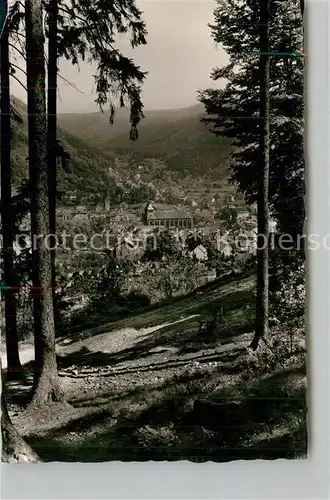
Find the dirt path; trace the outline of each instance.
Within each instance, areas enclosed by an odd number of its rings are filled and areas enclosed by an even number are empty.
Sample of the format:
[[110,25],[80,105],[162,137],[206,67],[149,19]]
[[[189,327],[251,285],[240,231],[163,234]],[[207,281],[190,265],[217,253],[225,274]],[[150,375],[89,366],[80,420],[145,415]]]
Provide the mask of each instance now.
[[65,354],[79,351],[82,347],[92,352],[115,353],[131,348],[138,342],[150,334],[171,326],[185,322],[199,315],[191,315],[172,322],[165,323],[150,327],[138,329],[132,328],[125,328],[115,331],[103,333],[86,338],[70,344],[69,345],[70,339],[63,341],[58,347],[58,352]]
[[[62,386],[71,405],[63,406],[54,406],[43,415],[28,415],[16,404],[9,405],[13,420],[24,436],[38,435],[39,437],[71,423],[75,428],[75,421],[106,409],[110,406],[115,413],[125,408],[130,412],[145,405],[152,394],[160,394],[165,386],[172,387],[173,378],[192,372],[196,373],[218,367],[217,358],[222,355],[223,348],[200,350],[194,353],[182,354],[178,348],[165,345],[162,339],[158,343],[158,337],[171,332],[171,326],[175,329],[177,324],[183,324],[180,336],[187,328],[186,322],[199,315],[191,315],[176,321],[140,329],[126,328],[113,332],[98,335],[70,344],[62,340],[57,347],[60,358],[69,358],[65,368],[58,366]],[[33,346],[25,346],[20,353],[22,364],[28,363],[34,356]],[[26,386],[16,383],[11,385],[11,390],[20,392],[28,390]],[[94,433],[87,424],[80,438]],[[72,363],[69,355],[77,356],[77,363]],[[149,348],[149,342],[155,339],[155,344]],[[125,357],[130,350],[135,353],[131,356]],[[139,344],[146,345],[142,352]],[[4,361],[6,357],[4,353],[2,357]],[[84,351],[80,354],[82,347]]]
[[[248,348],[253,334],[249,322],[218,330],[214,339],[210,339],[199,331],[199,321],[209,309],[198,301],[198,308],[193,299],[184,310],[170,308],[165,314],[147,315],[133,322],[124,321],[57,341],[59,375],[67,403],[56,403],[36,412],[22,404],[31,389],[32,371],[22,382],[8,382],[8,408],[13,421],[20,433],[29,439],[30,443],[45,461],[94,462],[117,460],[196,460],[196,450],[208,459],[230,458],[233,450],[241,450],[241,458],[250,457],[253,452],[260,459],[260,434],[272,449],[279,439],[284,439],[285,449],[292,449],[292,457],[286,451],[270,452],[271,458],[297,457],[297,443],[302,449],[303,439],[296,438],[302,411],[298,404],[293,413],[286,408],[289,384],[294,401],[301,400],[297,382],[304,384],[304,373],[288,371],[284,382],[275,372],[269,381],[253,375],[254,357]],[[256,426],[249,412],[242,419],[244,442],[237,436],[237,427],[231,432],[217,434],[198,425],[190,425],[195,400],[209,398],[215,401],[222,401],[250,394],[270,397],[270,385],[272,396],[277,385],[279,401],[283,401],[283,407],[276,408],[278,424],[272,430],[267,419]],[[34,356],[33,346],[26,343],[20,346],[22,364],[28,363]],[[292,443],[288,447],[285,436],[292,436]],[[208,302],[218,301],[218,295],[214,298],[207,297]],[[1,357],[6,368],[6,356],[4,352]],[[251,443],[257,448],[249,454]],[[270,411],[274,413],[273,396]]]
[[[67,347],[66,348],[67,341],[65,340],[59,343],[57,347],[58,354],[66,354],[78,351],[83,347],[87,348],[91,351],[98,351],[105,354],[118,352],[131,347],[144,336],[170,326],[178,324],[197,316],[199,315],[192,315],[174,322],[161,324],[153,327],[144,328],[139,330],[131,328],[126,328],[115,332],[100,334],[93,337],[76,342]],[[20,349],[20,356],[21,364],[24,365],[34,360],[34,346],[25,344]],[[7,367],[7,361],[6,350],[1,355],[2,367],[5,371]]]

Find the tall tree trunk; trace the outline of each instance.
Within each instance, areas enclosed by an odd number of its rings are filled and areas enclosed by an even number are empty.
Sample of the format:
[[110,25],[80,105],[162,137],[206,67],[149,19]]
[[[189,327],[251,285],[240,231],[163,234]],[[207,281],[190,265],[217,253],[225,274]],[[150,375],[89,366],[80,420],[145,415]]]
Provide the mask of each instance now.
[[14,232],[14,227],[13,211],[11,206],[12,192],[11,140],[10,103],[10,87],[9,44],[9,33],[6,25],[1,40],[1,195],[2,207],[1,216],[3,244],[2,254],[3,260],[3,284],[9,288],[4,290],[5,314],[6,341],[7,361],[7,377],[13,379],[19,378],[22,374],[22,368],[19,357],[17,325],[17,311],[15,294],[16,276],[14,269],[14,254],[13,250]]
[[300,0],[300,7],[301,13],[302,19],[304,15],[305,1],[306,0]]
[[31,228],[33,247],[32,257],[33,261],[34,313],[35,363],[34,392],[31,405],[38,406],[55,401],[63,401],[63,393],[60,386],[57,368],[55,345],[54,313],[52,291],[51,254],[48,247],[49,243],[46,238],[49,234],[49,226],[50,222],[49,213],[48,178],[47,165],[47,134],[45,125],[46,121],[45,78],[44,39],[42,0],[25,0],[25,7],[28,103],[29,146],[29,169],[31,188]]
[[250,346],[253,350],[257,349],[260,339],[265,339],[268,332],[268,322],[269,268],[269,207],[268,203],[269,193],[270,144],[270,86],[269,71],[270,67],[269,44],[269,36],[270,10],[271,0],[260,0],[260,108],[260,150],[261,156],[259,176],[259,189],[257,206],[258,208],[258,239],[257,262],[257,287],[256,310],[256,328],[255,335]]
[[0,359],[1,375],[1,424],[2,446],[2,453],[1,458],[2,462],[13,463],[27,462],[34,463],[41,461],[37,455],[19,434],[11,421],[8,411],[6,399],[6,391],[2,369],[1,361]]
[[[57,184],[57,174],[56,170],[57,164],[57,150],[56,146],[57,134],[57,37],[58,9],[58,0],[50,0],[48,10],[48,25],[49,29],[48,46],[48,80],[47,111],[48,115],[47,138],[47,155],[48,175],[49,197],[50,229],[50,234],[55,236],[56,230],[56,206]],[[56,238],[51,238],[51,256],[52,278],[53,303],[55,309],[55,298],[56,276],[55,263],[56,253],[55,248],[56,242]],[[56,321],[56,314],[53,320]]]

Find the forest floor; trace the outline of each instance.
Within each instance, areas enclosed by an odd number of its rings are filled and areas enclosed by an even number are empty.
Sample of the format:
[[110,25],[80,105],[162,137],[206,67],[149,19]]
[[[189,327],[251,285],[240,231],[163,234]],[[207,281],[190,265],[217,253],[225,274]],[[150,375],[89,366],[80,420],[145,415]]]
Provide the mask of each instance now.
[[[192,460],[198,462],[209,460],[303,458],[306,454],[306,374],[303,349],[282,369],[272,363],[273,356],[263,348],[264,358],[269,360],[268,365],[247,348],[253,336],[253,328],[249,311],[252,294],[252,280],[247,276],[245,279],[225,281],[222,286],[211,285],[172,303],[126,318],[59,339],[57,345],[59,371],[67,403],[56,403],[37,412],[26,411],[25,407],[31,386],[31,367],[33,363],[33,347],[29,345],[22,346],[22,359],[27,369],[23,381],[8,383],[9,409],[13,422],[43,460],[92,462],[118,460],[126,461],[147,460]],[[216,425],[205,422],[197,422],[194,407],[195,400],[210,401],[226,411],[227,402],[236,402],[240,409],[233,421]],[[216,337],[206,340],[199,331],[199,322],[220,306],[224,309]],[[300,331],[299,342],[303,345],[304,337]]]

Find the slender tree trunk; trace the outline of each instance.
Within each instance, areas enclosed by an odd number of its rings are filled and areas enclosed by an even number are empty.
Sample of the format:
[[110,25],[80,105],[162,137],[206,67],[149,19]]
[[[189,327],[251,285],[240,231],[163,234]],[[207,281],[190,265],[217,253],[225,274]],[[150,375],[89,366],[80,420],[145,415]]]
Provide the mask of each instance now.
[[[8,411],[6,399],[4,377],[3,378],[2,366],[1,369],[1,424],[2,446],[1,462],[16,463],[26,462],[35,463],[41,461],[37,455],[19,434],[11,421]],[[1,359],[0,361],[0,367],[1,365]]]
[[9,34],[6,25],[1,40],[1,191],[2,211],[1,216],[3,244],[2,256],[3,260],[3,283],[8,289],[4,291],[5,313],[6,343],[7,361],[7,377],[13,379],[19,378],[22,374],[22,368],[19,357],[17,325],[17,311],[15,293],[15,288],[11,288],[17,284],[16,275],[14,268],[14,254],[13,250],[14,232],[14,228],[13,211],[11,206],[12,190],[11,142],[10,100]]
[[[48,80],[47,111],[48,115],[47,140],[47,154],[48,174],[49,196],[50,230],[50,235],[55,235],[56,231],[56,211],[57,179],[57,150],[56,146],[57,134],[57,38],[58,4],[58,0],[50,0],[48,14],[49,37],[48,44]],[[55,252],[56,238],[51,238],[51,256],[52,278],[53,301],[55,309],[56,270],[55,266],[56,250]]]
[[32,406],[40,406],[55,401],[63,401],[63,393],[60,386],[57,368],[55,345],[54,313],[52,291],[51,254],[48,245],[49,226],[50,222],[49,211],[48,179],[47,164],[47,133],[45,125],[46,121],[45,76],[44,40],[42,0],[25,0],[25,7],[28,100],[29,152],[29,169],[31,188],[31,228],[33,248],[32,256],[33,262],[34,312],[35,356],[35,366],[34,389],[32,401]]
[[300,0],[300,7],[301,13],[302,19],[304,15],[305,1],[306,0]]
[[257,287],[256,310],[256,328],[255,335],[250,346],[253,350],[257,349],[260,339],[265,339],[268,332],[268,321],[269,257],[269,209],[268,200],[269,196],[270,138],[270,85],[269,70],[270,66],[269,45],[269,36],[270,8],[271,0],[260,0],[260,82],[260,147],[261,157],[259,178],[258,211],[258,238],[257,261]]

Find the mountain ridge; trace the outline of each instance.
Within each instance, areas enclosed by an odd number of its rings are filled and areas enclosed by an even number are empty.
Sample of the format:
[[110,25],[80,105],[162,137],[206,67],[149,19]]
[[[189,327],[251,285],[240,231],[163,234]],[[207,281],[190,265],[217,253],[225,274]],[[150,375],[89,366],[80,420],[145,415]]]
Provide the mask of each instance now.
[[[114,204],[124,201],[131,203],[145,202],[150,198],[160,201],[171,202],[183,201],[189,203],[196,201],[207,202],[218,193],[232,193],[236,190],[228,184],[228,168],[230,153],[230,145],[228,141],[213,135],[200,121],[202,105],[194,105],[186,108],[170,110],[154,110],[146,111],[146,117],[139,126],[139,139],[133,142],[129,138],[129,115],[127,109],[118,109],[114,125],[109,125],[107,113],[67,114],[58,114],[58,137],[71,157],[68,173],[58,168],[58,177],[59,189],[68,197],[76,196],[78,203],[83,204],[90,200],[94,203],[100,202],[110,195],[110,202]],[[15,124],[13,147],[14,181],[17,186],[27,177],[28,171],[27,158],[28,150],[26,105],[21,101],[13,96],[13,104],[23,118],[23,124]]]
[[211,133],[210,128],[200,121],[204,113],[204,106],[200,104],[188,107],[169,110],[145,110],[145,117],[138,125],[139,138],[133,142],[129,139],[129,115],[127,109],[118,111],[113,125],[108,124],[108,117],[107,113],[79,114],[58,114],[58,124],[65,130],[89,142],[105,154],[116,156],[125,156],[138,164],[149,158],[154,158],[165,162],[170,172],[175,172],[184,177],[191,175],[196,178],[210,176],[215,180],[227,178],[231,145],[228,139],[217,137]]

